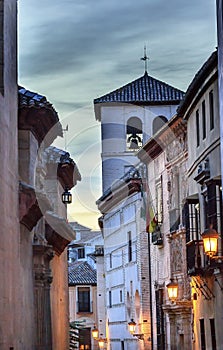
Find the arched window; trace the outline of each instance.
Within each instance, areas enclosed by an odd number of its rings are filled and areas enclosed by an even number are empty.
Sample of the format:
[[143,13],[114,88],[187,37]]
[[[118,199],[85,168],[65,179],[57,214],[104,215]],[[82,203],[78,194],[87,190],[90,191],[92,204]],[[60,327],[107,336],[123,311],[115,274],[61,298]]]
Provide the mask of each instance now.
[[136,117],[132,117],[128,119],[126,129],[126,142],[127,150],[130,151],[135,151],[139,149],[142,145],[142,123],[140,119]]
[[164,124],[168,122],[168,119],[164,116],[160,115],[160,116],[155,117],[153,121],[153,134],[155,134]]

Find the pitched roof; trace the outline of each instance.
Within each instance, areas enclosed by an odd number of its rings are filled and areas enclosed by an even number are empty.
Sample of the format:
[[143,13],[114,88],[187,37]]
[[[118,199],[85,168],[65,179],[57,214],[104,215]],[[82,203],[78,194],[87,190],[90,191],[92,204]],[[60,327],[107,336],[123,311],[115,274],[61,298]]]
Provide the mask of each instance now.
[[68,278],[69,282],[69,286],[80,285],[84,285],[89,284],[87,285],[92,285],[97,283],[97,275],[96,270],[91,267],[86,261],[77,261],[69,265],[68,270],[69,268]]
[[150,76],[146,71],[143,76],[101,97],[94,99],[94,104],[100,103],[113,102],[125,102],[134,103],[163,103],[172,102],[178,103],[184,97],[184,92]]

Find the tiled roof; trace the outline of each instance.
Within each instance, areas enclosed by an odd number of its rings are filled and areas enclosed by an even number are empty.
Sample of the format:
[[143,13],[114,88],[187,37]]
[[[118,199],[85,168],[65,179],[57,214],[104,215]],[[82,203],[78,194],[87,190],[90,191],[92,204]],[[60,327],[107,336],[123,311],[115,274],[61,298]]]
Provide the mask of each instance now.
[[180,103],[178,102],[184,98],[184,92],[150,76],[146,72],[143,76],[135,80],[120,88],[94,100],[94,104],[112,102],[146,103],[163,103],[172,102]]
[[48,162],[59,163],[63,164],[68,163],[66,164],[74,163],[73,159],[71,158],[69,153],[68,152],[58,148],[54,146],[49,146],[45,151],[47,155],[47,160]]
[[87,285],[92,285],[97,283],[97,275],[96,270],[95,270],[85,261],[77,261],[69,265],[68,269],[69,269],[68,277],[69,281],[69,286],[77,285],[79,284],[84,285],[89,284]]
[[29,91],[23,87],[19,86],[18,89],[18,97],[19,107],[34,107],[32,106],[41,107],[46,107],[52,109],[56,112],[52,106],[52,104],[51,103],[47,101],[46,97],[37,93]]

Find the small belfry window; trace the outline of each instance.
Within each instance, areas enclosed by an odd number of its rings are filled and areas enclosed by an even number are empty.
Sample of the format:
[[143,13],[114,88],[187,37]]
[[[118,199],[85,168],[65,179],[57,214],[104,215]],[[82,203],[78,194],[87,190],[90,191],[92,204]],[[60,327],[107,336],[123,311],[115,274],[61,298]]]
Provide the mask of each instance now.
[[153,127],[152,125],[153,130],[153,134],[155,134],[158,130],[162,128],[164,124],[165,124],[169,121],[168,120],[165,116],[160,115],[160,116],[155,117],[153,121]]
[[142,145],[143,138],[142,131],[142,123],[140,119],[136,117],[132,117],[128,119],[126,129],[126,146],[128,151],[135,151],[139,149]]

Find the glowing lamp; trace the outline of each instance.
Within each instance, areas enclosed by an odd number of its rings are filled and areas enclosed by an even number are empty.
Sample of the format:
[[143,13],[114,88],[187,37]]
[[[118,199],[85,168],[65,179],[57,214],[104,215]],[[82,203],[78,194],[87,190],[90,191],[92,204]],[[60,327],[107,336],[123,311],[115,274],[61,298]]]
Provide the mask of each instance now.
[[91,332],[92,332],[92,336],[94,339],[98,338],[99,333],[98,329],[94,326],[94,327]]
[[100,338],[98,340],[98,344],[100,349],[104,349],[104,344],[105,346],[106,339]]
[[136,325],[136,324],[132,318],[131,320],[128,324],[128,328],[130,333],[133,334],[135,333]]
[[202,234],[202,237],[204,246],[204,250],[205,254],[209,256],[210,258],[217,254],[218,239],[219,235],[218,235],[217,231],[212,228],[208,228],[207,230],[206,228]]
[[177,299],[178,291],[178,284],[173,282],[171,279],[171,282],[168,284],[167,285],[168,296],[171,301],[175,301]]

